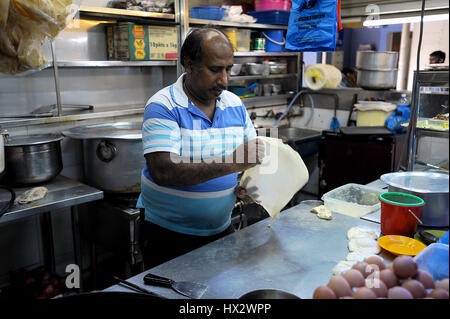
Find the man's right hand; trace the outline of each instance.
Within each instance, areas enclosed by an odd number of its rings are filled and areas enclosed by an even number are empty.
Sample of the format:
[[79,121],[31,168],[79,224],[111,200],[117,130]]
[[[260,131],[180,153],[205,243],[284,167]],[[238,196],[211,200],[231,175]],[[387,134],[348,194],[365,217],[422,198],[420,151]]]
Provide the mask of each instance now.
[[265,155],[265,147],[264,142],[260,139],[256,138],[249,141],[238,146],[235,151],[231,154],[233,158],[233,163],[243,167],[241,169],[247,169],[255,166],[262,163]]

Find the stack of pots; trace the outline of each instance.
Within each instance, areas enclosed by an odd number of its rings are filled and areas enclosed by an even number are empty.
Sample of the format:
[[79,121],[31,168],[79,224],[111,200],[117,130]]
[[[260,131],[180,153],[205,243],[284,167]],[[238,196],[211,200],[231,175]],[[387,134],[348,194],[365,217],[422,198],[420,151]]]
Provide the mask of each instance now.
[[357,51],[356,61],[357,75],[357,83],[361,88],[368,89],[390,89],[396,87],[397,77],[397,72],[398,52],[386,51]]

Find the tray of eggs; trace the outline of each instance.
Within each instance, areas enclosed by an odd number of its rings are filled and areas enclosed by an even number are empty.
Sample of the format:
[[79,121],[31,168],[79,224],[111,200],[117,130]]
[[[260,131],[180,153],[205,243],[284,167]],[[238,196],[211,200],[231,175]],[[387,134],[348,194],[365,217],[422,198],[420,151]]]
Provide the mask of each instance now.
[[316,288],[313,294],[313,299],[420,299],[424,298],[445,299],[449,299],[449,278],[445,278],[440,280],[435,280],[430,273],[424,270],[419,270],[416,262],[411,256],[403,255],[397,257],[388,265],[385,264],[383,259],[379,256],[374,255],[356,264],[342,275],[333,276],[329,281],[327,286],[320,286]]

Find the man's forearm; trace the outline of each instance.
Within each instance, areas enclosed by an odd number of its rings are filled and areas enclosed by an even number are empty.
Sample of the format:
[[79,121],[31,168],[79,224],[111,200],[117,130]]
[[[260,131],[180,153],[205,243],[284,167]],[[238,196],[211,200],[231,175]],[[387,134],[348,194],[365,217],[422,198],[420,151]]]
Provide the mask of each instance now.
[[162,186],[181,187],[196,185],[209,180],[237,172],[246,169],[246,165],[237,163],[232,157],[208,158],[200,161],[187,160],[171,153],[171,160],[169,161],[164,157],[155,155],[147,159],[147,164],[152,178],[157,184]]

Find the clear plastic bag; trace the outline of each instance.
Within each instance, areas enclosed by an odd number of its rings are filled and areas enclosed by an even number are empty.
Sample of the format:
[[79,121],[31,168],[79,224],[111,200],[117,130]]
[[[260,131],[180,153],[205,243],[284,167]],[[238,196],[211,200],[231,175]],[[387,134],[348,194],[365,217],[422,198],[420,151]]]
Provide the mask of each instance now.
[[60,31],[66,27],[68,18],[72,12],[71,8],[72,0],[0,0],[0,72],[11,74],[15,74],[28,70],[38,68],[46,63],[42,50],[42,45],[46,37],[53,39]]

